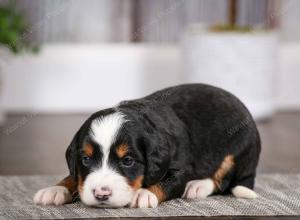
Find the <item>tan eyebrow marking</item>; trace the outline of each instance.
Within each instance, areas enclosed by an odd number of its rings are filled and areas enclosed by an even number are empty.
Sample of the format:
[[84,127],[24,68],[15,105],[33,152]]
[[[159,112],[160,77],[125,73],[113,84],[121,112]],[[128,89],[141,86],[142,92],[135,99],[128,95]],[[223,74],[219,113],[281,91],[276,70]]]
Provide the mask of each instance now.
[[93,154],[93,150],[94,150],[92,146],[90,144],[86,144],[83,149],[84,152],[87,156],[91,157]]
[[124,157],[127,153],[128,151],[128,145],[124,144],[122,144],[118,146],[116,150],[117,156],[120,158]]

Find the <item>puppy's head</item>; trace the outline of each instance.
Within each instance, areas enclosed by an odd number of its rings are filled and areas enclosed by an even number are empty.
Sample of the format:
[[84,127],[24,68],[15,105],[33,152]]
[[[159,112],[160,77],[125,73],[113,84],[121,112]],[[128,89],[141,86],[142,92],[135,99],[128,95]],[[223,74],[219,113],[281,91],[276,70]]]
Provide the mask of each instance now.
[[131,201],[136,190],[144,186],[150,185],[158,181],[165,174],[168,160],[168,156],[167,152],[159,152],[159,147],[153,143],[155,137],[145,129],[144,122],[131,119],[119,111],[108,111],[87,120],[76,134],[66,152],[66,156],[71,176],[78,182],[78,191],[82,202],[89,206],[110,207],[122,207],[128,205]]

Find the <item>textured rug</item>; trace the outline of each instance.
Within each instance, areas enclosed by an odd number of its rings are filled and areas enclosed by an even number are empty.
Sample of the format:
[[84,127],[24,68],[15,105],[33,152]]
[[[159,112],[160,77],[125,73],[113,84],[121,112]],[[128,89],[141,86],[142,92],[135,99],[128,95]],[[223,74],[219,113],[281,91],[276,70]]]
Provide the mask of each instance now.
[[163,203],[157,208],[151,209],[130,209],[126,208],[118,209],[106,209],[88,208],[79,202],[58,207],[52,206],[45,207],[39,206],[35,206],[32,201],[32,197],[37,190],[44,187],[49,186],[57,182],[62,176],[0,176],[0,219],[27,219],[82,218],[105,217],[145,217],[188,216],[276,216],[300,215],[300,174],[287,175],[277,174],[271,175],[261,175],[257,177],[256,186],[256,192],[260,195],[259,198],[252,200],[242,199],[238,199],[231,196],[213,196],[206,199],[190,201],[179,199],[174,200]]

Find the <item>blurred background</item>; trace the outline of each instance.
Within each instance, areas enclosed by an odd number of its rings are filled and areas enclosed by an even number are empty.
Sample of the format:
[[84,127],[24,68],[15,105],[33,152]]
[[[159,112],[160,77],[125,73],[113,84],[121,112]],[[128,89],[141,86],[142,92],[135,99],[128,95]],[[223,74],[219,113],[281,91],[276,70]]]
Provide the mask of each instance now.
[[0,0],[0,163],[0,174],[58,174],[67,172],[63,154],[72,137],[83,122],[92,112],[115,105],[122,100],[138,98],[162,88],[179,84],[196,82],[212,84],[228,90],[240,98],[250,110],[257,121],[263,142],[263,149],[259,172],[299,172],[300,168],[300,28],[300,1],[293,0],[116,0]]

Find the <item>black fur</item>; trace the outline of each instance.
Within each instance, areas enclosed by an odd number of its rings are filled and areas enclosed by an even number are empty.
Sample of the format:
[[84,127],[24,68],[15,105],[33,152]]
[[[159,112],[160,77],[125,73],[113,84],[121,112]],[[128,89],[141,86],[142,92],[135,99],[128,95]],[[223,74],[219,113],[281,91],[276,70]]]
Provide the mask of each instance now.
[[87,166],[82,165],[82,146],[84,142],[89,142],[97,149],[96,144],[91,141],[88,136],[91,122],[96,118],[110,114],[116,111],[122,112],[128,120],[119,132],[113,148],[124,142],[129,145],[129,154],[136,161],[133,167],[122,167],[112,149],[109,160],[111,165],[130,180],[144,174],[143,188],[158,183],[160,184],[168,199],[176,198],[181,196],[187,182],[191,180],[208,178],[212,177],[226,156],[233,155],[235,164],[231,171],[224,178],[218,193],[225,193],[234,186],[241,185],[253,188],[260,151],[260,138],[255,123],[246,107],[233,95],[221,89],[203,84],[189,84],[169,88],[159,91],[141,99],[121,102],[118,107],[100,111],[92,115],[82,126],[75,136],[67,151],[66,156],[71,175],[77,180],[77,172],[84,178],[100,160],[102,156],[100,151],[95,152],[93,161]]

